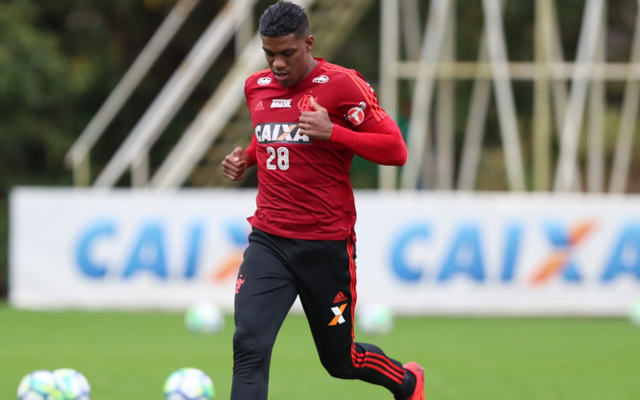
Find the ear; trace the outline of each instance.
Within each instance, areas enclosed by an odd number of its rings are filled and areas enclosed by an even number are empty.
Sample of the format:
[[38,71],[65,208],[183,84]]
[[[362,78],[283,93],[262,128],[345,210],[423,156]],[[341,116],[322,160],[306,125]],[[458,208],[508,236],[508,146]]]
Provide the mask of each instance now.
[[313,50],[314,42],[314,37],[311,35],[310,35],[306,38],[305,45],[307,52],[311,52],[312,48]]

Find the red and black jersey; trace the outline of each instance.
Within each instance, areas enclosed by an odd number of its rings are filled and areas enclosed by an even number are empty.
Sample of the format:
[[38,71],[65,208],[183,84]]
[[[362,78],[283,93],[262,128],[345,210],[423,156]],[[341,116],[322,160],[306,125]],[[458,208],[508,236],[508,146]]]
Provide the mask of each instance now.
[[[269,69],[252,74],[245,82],[245,98],[251,114],[254,131],[253,139],[247,151],[251,165],[258,164],[258,181],[257,210],[249,220],[252,226],[275,235],[292,238],[320,240],[341,240],[352,234],[356,219],[356,214],[349,172],[353,153],[382,165],[403,165],[407,156],[407,150],[399,129],[380,106],[372,89],[358,72],[337,66],[317,57],[318,64],[307,77],[292,87],[281,87]],[[310,97],[327,110],[334,127],[329,141],[314,141],[298,132],[298,123],[301,112],[311,110]]]

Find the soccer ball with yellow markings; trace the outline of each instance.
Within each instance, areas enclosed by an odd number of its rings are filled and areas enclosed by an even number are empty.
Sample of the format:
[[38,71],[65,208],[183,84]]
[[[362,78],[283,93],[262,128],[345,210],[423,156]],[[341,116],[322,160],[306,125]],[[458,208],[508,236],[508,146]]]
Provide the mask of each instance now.
[[212,400],[215,394],[214,385],[210,377],[201,370],[194,368],[181,368],[171,373],[165,382],[164,389],[165,400]]
[[47,370],[35,370],[23,377],[18,386],[17,393],[18,400],[66,400],[56,383],[55,379],[52,372]]
[[65,400],[90,400],[91,395],[91,391],[89,383],[85,376],[81,373],[71,368],[62,368],[53,371],[53,375],[57,386],[60,389],[64,396]]

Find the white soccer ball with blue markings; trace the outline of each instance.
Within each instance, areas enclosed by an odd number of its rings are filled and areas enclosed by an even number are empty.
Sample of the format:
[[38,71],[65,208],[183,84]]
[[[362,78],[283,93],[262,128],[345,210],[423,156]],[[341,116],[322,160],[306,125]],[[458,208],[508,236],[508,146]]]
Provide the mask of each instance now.
[[18,400],[66,400],[57,386],[52,372],[47,370],[36,370],[23,377],[18,386],[17,393]]
[[90,400],[91,396],[91,391],[89,383],[85,376],[76,370],[69,368],[63,368],[52,371],[57,386],[63,394],[65,400]]
[[393,310],[384,304],[376,303],[366,304],[359,308],[356,315],[356,323],[358,327],[363,333],[371,335],[383,335],[388,333],[393,329],[395,320]]
[[224,315],[221,309],[214,303],[206,301],[202,301],[194,304],[188,308],[185,314],[185,324],[188,330],[194,333],[203,334],[214,334],[221,330],[224,326]]
[[213,400],[215,393],[214,385],[211,378],[201,370],[194,368],[181,368],[171,373],[165,382],[164,389],[165,400]]

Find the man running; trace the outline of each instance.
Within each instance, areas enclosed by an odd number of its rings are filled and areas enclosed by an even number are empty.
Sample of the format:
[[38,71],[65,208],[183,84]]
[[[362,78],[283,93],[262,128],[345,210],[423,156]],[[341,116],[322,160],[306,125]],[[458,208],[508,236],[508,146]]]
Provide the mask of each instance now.
[[255,133],[247,149],[237,147],[222,163],[225,176],[232,180],[241,180],[249,167],[257,165],[258,182],[257,209],[249,221],[253,228],[236,283],[235,306],[234,362],[231,400],[267,400],[270,358],[277,334],[295,299],[299,296],[322,364],[331,376],[346,379],[357,379],[386,387],[399,400],[424,400],[424,369],[414,361],[404,365],[388,356],[376,345],[354,342],[354,313],[356,304],[355,225],[356,213],[349,171],[354,153],[377,164],[401,166],[406,162],[407,150],[399,128],[380,106],[373,91],[360,74],[311,55],[314,43],[305,11],[299,6],[289,2],[279,2],[266,9],[259,21],[262,46],[270,69],[254,73],[245,82],[245,95]]

